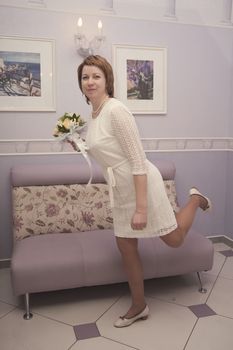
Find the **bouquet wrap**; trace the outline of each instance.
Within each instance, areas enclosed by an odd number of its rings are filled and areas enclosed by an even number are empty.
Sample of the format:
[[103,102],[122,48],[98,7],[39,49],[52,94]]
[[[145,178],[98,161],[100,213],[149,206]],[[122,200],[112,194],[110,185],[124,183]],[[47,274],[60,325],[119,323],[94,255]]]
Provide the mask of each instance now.
[[79,132],[85,127],[85,121],[82,120],[81,117],[74,114],[65,113],[65,115],[59,119],[53,136],[58,137],[59,142],[60,141],[70,141],[73,145],[77,152],[79,150],[87,162],[89,167],[90,176],[89,178],[88,185],[92,183],[91,182],[93,177],[92,167],[91,162],[87,153],[88,148],[85,142],[80,136]]

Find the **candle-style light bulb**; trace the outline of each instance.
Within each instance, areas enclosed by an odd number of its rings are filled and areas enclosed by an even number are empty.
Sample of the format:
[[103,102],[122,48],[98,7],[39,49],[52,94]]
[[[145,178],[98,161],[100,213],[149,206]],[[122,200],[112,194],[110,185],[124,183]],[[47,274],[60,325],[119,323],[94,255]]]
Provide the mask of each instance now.
[[98,30],[100,37],[102,34],[102,26],[103,28],[102,22],[100,19],[98,22]]
[[77,23],[78,31],[78,32],[80,35],[82,31],[81,27],[82,29],[83,23],[82,19],[80,16]]

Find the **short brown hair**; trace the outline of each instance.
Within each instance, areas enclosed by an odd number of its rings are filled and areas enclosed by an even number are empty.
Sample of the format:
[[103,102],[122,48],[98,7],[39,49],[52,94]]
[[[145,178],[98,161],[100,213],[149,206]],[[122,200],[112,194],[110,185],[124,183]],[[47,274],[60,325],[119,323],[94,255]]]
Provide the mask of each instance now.
[[[86,57],[83,62],[79,65],[77,72],[78,72],[78,81],[81,92],[82,90],[82,75],[83,67],[86,66],[95,66],[102,70],[104,74],[106,82],[106,91],[109,96],[110,97],[114,97],[114,77],[112,67],[108,61],[103,57],[99,55],[91,55],[87,57]],[[87,103],[89,103],[89,100],[86,96]]]

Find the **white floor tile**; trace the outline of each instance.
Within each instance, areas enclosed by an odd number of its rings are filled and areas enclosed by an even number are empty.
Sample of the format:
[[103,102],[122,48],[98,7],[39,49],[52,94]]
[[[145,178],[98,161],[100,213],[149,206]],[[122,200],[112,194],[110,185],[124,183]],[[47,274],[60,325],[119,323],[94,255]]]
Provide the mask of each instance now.
[[200,287],[196,273],[182,276],[178,276],[159,279],[155,279],[145,282],[145,295],[157,298],[161,300],[167,301],[187,306],[205,303],[216,279],[216,275],[206,274],[208,273],[201,274],[202,284],[203,282],[203,287],[207,289],[207,293],[204,294],[199,292]]
[[45,350],[61,350],[68,349],[76,340],[74,332],[72,327],[35,315],[32,319],[27,321],[22,318],[22,314],[20,310],[16,309],[0,320],[0,329],[1,349],[8,350]]
[[214,256],[214,260],[212,269],[206,272],[205,273],[217,275],[219,274],[225,262],[226,258],[224,255],[218,252],[215,252]]
[[[208,306],[209,306],[218,314],[224,316],[233,318],[233,280],[225,278],[219,277],[215,285],[207,302]],[[232,330],[233,332],[233,327]]]
[[16,307],[14,306],[12,306],[12,305],[1,302],[0,303],[0,318],[2,317],[11,311]]
[[120,285],[79,288],[71,290],[67,290],[48,293],[42,293],[32,296],[32,311],[44,316],[49,317],[53,319],[58,320],[71,325],[75,325],[95,322],[121,295],[125,293],[127,289],[125,284]]
[[233,319],[230,319],[215,315],[217,316],[212,316],[204,318],[199,319],[186,347],[185,350],[229,350],[233,349],[233,338],[232,334],[233,328]]
[[0,301],[1,301],[14,305],[21,305],[22,303],[22,298],[17,297],[13,294],[11,280],[10,272],[10,268],[3,268],[1,269],[0,270]]
[[69,349],[72,350],[119,350],[133,350],[133,348],[131,347],[126,346],[117,342],[113,341],[109,339],[106,339],[102,337],[97,337],[99,338],[93,338],[85,340],[80,341],[78,342]]
[[148,299],[148,303],[150,310],[150,315],[148,319],[144,321],[140,320],[129,327],[119,329],[114,327],[113,323],[118,317],[126,312],[130,304],[129,298],[123,297],[109,310],[98,320],[97,325],[102,336],[106,337],[141,350],[150,350],[154,349],[165,350],[182,350],[196,321],[196,317],[194,315],[188,308],[153,299]]
[[233,279],[233,257],[228,257],[225,262],[225,264],[224,264],[220,274],[220,277],[224,277],[226,278]]

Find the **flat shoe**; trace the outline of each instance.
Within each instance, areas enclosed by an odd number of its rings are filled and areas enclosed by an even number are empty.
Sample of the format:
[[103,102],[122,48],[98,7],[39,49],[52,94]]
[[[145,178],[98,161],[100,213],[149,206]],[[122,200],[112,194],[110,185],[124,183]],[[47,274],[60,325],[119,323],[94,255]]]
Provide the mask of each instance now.
[[207,202],[207,204],[205,208],[200,208],[204,211],[210,211],[212,208],[212,204],[209,198],[205,196],[200,192],[199,192],[197,188],[193,187],[192,187],[189,192],[190,197],[191,196],[194,195],[198,195],[205,199]]
[[146,306],[143,311],[131,318],[120,317],[114,324],[115,327],[120,328],[129,326],[135,322],[135,321],[140,320],[146,320],[148,318],[149,312],[149,308],[146,304]]

